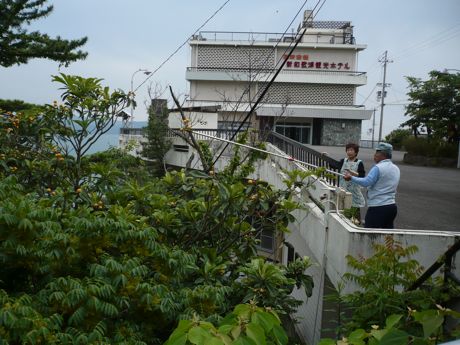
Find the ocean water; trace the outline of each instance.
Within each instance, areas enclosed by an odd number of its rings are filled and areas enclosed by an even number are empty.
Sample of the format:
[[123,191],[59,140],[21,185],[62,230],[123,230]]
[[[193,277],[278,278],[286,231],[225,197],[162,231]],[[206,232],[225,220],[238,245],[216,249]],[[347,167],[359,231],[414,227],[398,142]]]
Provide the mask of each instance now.
[[[96,153],[97,152],[104,151],[112,147],[118,147],[119,141],[119,134],[122,123],[117,122],[108,132],[101,136],[97,142],[92,146],[88,152],[88,154]],[[147,121],[135,121],[131,124],[133,128],[142,128],[147,126]]]
[[97,142],[96,141],[87,153],[90,154],[102,151],[104,151],[112,147],[118,147],[119,139],[119,134],[110,134],[106,133],[99,138]]

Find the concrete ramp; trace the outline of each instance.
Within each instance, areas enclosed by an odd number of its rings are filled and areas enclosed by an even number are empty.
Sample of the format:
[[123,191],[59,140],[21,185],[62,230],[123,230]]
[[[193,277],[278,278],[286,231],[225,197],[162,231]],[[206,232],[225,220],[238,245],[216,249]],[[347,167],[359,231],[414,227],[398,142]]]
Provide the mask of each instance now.
[[[306,302],[298,309],[295,317],[300,321],[295,327],[307,344],[316,344],[321,336],[325,280],[329,279],[333,286],[337,287],[342,280],[342,276],[349,270],[346,259],[346,255],[369,257],[373,254],[372,243],[384,243],[386,236],[391,236],[405,246],[416,245],[420,250],[412,257],[426,268],[432,265],[460,236],[459,232],[396,229],[392,230],[378,229],[364,229],[354,225],[339,212],[343,205],[351,204],[351,195],[318,179],[314,179],[310,188],[297,191],[296,198],[305,206],[305,210],[296,210],[294,214],[296,221],[289,226],[291,233],[285,236],[285,241],[291,245],[297,255],[311,257],[316,265],[307,272],[313,276],[315,285],[313,295],[308,299],[301,290],[294,291],[293,295]],[[296,169],[305,170],[304,166],[276,156],[269,156],[266,160],[258,162],[252,178],[261,179],[278,188],[286,188],[283,182],[286,176],[284,172]],[[201,169],[197,154],[190,147],[188,151],[171,150],[166,157],[166,162],[171,165],[184,167],[187,163],[192,168]],[[227,164],[231,150],[224,154],[216,165],[216,171]],[[460,276],[460,258],[456,257],[453,265],[456,276]],[[284,154],[280,149],[267,143],[267,150],[273,153]],[[344,293],[355,291],[357,287],[349,283],[345,288]],[[282,263],[286,264],[288,249],[285,245],[282,257]],[[175,138],[175,145],[186,145],[180,138]]]

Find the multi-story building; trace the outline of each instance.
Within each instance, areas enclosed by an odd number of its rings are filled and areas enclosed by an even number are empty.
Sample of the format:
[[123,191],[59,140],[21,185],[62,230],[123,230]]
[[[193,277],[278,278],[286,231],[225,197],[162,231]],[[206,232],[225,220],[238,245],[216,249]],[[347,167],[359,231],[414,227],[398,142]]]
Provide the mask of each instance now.
[[[367,47],[356,43],[351,23],[342,21],[315,21],[310,19],[311,13],[306,10],[303,22],[296,33],[282,34],[254,32],[202,32],[190,39],[191,55],[191,66],[187,68],[186,78],[190,83],[188,106],[220,106],[217,115],[201,114],[199,119],[195,119],[198,128],[234,128],[238,126],[283,61],[287,61],[250,120],[248,125],[261,129],[270,129],[303,143],[318,145],[341,145],[351,141],[359,143],[361,135],[361,121],[371,117],[371,112],[356,104],[356,88],[366,84],[366,73],[358,71],[358,53]],[[300,42],[292,54],[288,52],[301,34]]]

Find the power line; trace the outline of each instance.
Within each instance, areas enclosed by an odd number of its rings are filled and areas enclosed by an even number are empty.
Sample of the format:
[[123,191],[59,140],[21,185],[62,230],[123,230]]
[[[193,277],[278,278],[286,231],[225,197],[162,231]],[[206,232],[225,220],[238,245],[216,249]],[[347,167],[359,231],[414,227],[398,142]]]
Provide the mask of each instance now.
[[230,0],[226,0],[211,16],[207,18],[203,24],[197,29],[196,29],[192,35],[188,36],[186,40],[172,53],[151,73],[147,76],[143,82],[134,90],[134,92],[136,91],[144,84],[160,69],[180,50],[183,46],[187,44],[190,38],[198,32],[213,18],[230,2]]
[[[380,66],[378,59],[379,61],[382,58],[383,54],[382,52],[381,55],[380,53],[374,61],[376,61],[368,65],[369,66],[362,70],[368,72],[365,72],[369,75],[371,71],[373,72],[375,70]],[[366,70],[370,70],[368,71]]]
[[375,84],[375,85],[372,90],[371,90],[369,94],[364,100],[362,103],[363,106],[375,90],[377,86],[377,84]]
[[428,42],[424,45],[419,47],[416,49],[401,56],[396,58],[399,60],[399,61],[419,53],[424,50],[431,48],[433,48],[450,40],[454,38],[460,34],[460,30],[459,32],[455,33],[454,34],[434,42]]
[[[305,0],[299,9],[290,22],[286,27],[284,31],[271,50],[270,53],[266,55],[265,59],[258,69],[256,73],[249,78],[248,84],[241,94],[238,100],[236,101],[235,110],[236,112],[239,104],[241,104],[245,95],[249,92],[252,86],[259,75],[264,72],[265,67],[267,66],[271,57],[271,52],[276,53],[277,48],[294,22],[305,6],[309,0]],[[242,111],[245,112],[252,107],[251,106],[252,99],[248,99],[248,103]],[[294,40],[290,41],[284,52],[285,53],[290,49],[293,44],[295,44]],[[235,134],[239,131],[246,121],[246,118],[240,125]],[[217,147],[217,152],[221,149],[224,144],[222,143]],[[281,60],[281,57],[285,54],[281,54],[281,56],[276,63],[275,66],[277,66]],[[267,82],[271,74],[268,74],[266,78],[263,82]],[[316,9],[321,0],[319,0],[312,12]],[[225,150],[228,145],[226,145],[223,151]],[[196,166],[197,162],[195,162],[194,167]],[[211,144],[213,141],[211,139]]]
[[[230,140],[233,140],[238,133],[246,122],[250,117],[258,105],[264,97],[270,87],[273,83],[280,72],[285,65],[288,59],[280,58],[281,64],[269,82],[261,93],[256,101],[238,128],[233,134]],[[291,55],[300,42],[302,38],[306,31],[307,27],[305,27],[302,33],[300,33],[293,46],[289,51],[289,55]],[[312,16],[314,11],[321,1],[322,0],[318,0],[318,2],[309,16],[307,20],[311,17],[315,17],[326,1],[324,0],[318,11],[317,11],[315,16]],[[228,147],[229,143],[227,143],[214,161],[212,167],[217,161],[223,153],[227,147]]]
[[[276,50],[288,31],[292,26],[292,25],[305,6],[309,0],[305,0],[297,12],[294,16],[272,48],[269,54],[266,55],[265,59],[258,69],[257,72],[250,77],[247,85],[241,94],[239,98],[235,103],[235,111],[237,111],[238,105],[242,103],[244,97],[250,90],[255,81],[259,75],[263,72],[265,68],[268,64],[272,53],[276,54]],[[252,99],[248,98],[248,103],[242,112],[246,112],[251,106]],[[290,41],[284,52],[285,53],[290,49],[291,45],[295,43],[294,41]],[[222,142],[217,148],[219,151],[224,144]],[[275,65],[276,66],[278,65],[281,59],[278,59]],[[263,82],[267,82],[269,75],[266,78]],[[282,57],[285,54],[281,54]],[[316,8],[318,4],[314,7]],[[211,139],[211,144],[213,141]]]
[[[238,104],[242,101],[244,96],[250,89],[252,85],[256,79],[263,71],[265,66],[267,66],[271,54],[267,54],[265,60],[261,66],[263,68],[259,68],[257,73],[255,73],[253,78],[249,80],[248,85],[243,92],[237,103]],[[290,23],[287,26],[285,30],[272,48],[271,52],[276,52],[276,49],[283,38],[291,27],[294,22],[308,1],[309,0],[305,0],[302,5],[294,16]],[[289,49],[294,42],[291,41],[286,49],[284,53]],[[247,111],[250,106],[251,105],[247,105],[244,111]],[[281,59],[278,59],[276,64],[277,66]],[[269,77],[268,75],[264,81],[265,83]]]
[[[425,49],[436,46],[449,40],[453,38],[459,34],[458,30],[460,30],[458,27],[460,23],[458,23],[433,35],[428,38],[412,44],[401,50],[393,54],[395,60],[400,60],[404,58],[408,57]],[[367,66],[367,68],[363,70],[366,71],[367,69],[367,76],[376,71],[379,66],[380,66],[377,61]],[[383,54],[382,53],[376,60],[380,60]],[[440,37],[444,35],[446,37]]]
[[415,52],[417,52],[426,47],[441,41],[441,43],[454,37],[459,34],[460,27],[458,27],[460,23],[457,24],[439,32],[426,39],[408,46],[404,49],[399,52],[396,52],[396,56],[395,59],[398,59],[402,57],[407,55],[411,55]]

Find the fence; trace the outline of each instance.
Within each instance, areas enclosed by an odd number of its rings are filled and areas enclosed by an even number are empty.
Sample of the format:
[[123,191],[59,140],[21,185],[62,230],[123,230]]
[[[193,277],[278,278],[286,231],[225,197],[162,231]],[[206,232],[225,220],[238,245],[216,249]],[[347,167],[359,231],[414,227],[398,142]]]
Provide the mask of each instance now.
[[[338,169],[334,168],[340,163],[338,161],[300,143],[294,140],[273,131],[254,131],[259,141],[265,141],[272,144],[291,157],[306,163],[338,172]],[[195,139],[209,141],[210,139],[202,134],[228,140],[231,140],[236,132],[236,129],[194,129],[193,132]],[[336,176],[329,176],[328,174],[324,174],[323,178],[330,184],[334,186],[338,186],[338,180]],[[170,129],[169,136],[171,137],[175,137],[179,136],[178,129]]]
[[376,148],[376,147],[378,144],[378,140],[365,140],[361,139],[359,144],[361,148]]
[[[269,132],[266,140],[290,156],[303,162],[338,172],[338,170],[333,168],[339,164],[339,162],[332,158],[324,155],[319,152],[308,147],[294,140],[275,132]],[[334,186],[338,186],[338,179],[334,176],[329,176],[325,175],[324,177],[328,183]]]

